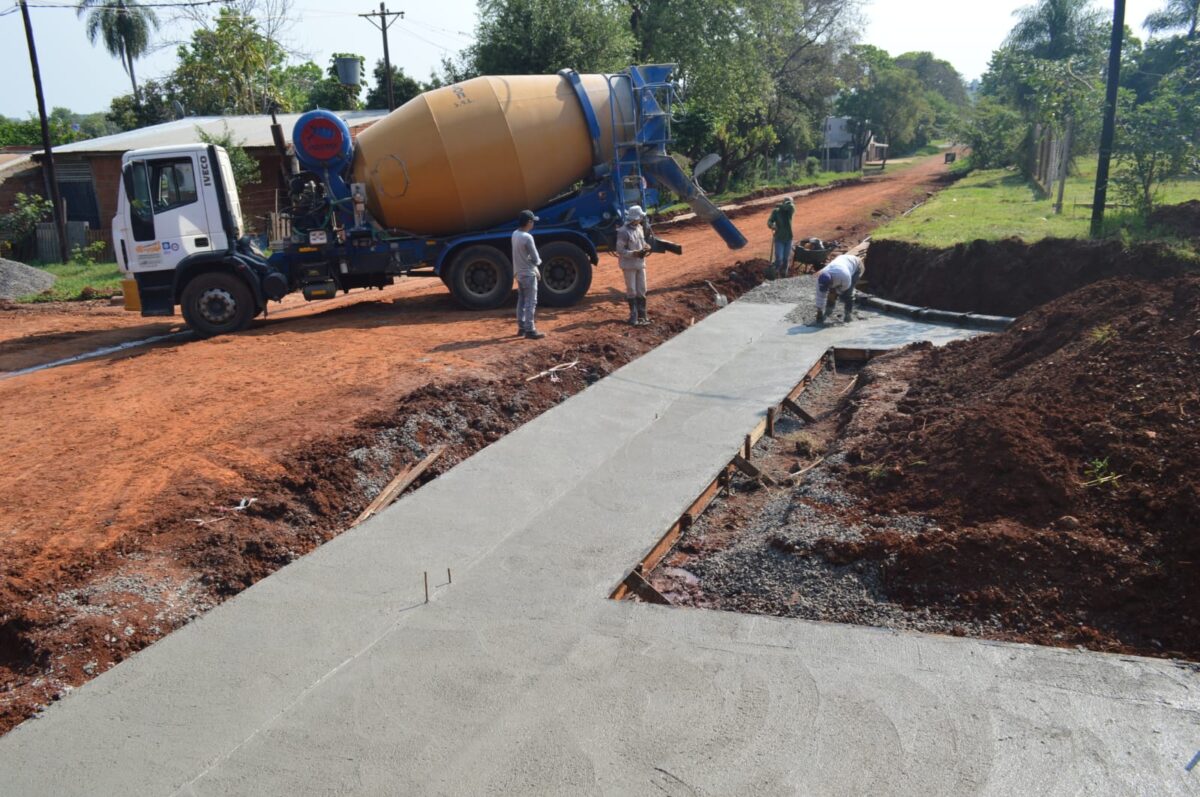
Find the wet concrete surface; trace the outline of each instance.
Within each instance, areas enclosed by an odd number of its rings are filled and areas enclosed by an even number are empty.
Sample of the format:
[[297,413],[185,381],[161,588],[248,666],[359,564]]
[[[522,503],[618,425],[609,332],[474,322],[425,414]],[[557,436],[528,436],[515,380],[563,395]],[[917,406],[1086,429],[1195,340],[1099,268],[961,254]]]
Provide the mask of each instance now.
[[[785,320],[795,305],[737,302],[475,455],[365,524],[337,538],[88,684],[0,740],[0,768],[13,794],[646,794],[1192,794],[1199,776],[1186,768],[1195,751],[1200,712],[1195,673],[1171,662],[607,600],[607,595],[723,466],[745,435],[831,345],[883,348],[925,338],[943,342],[968,333],[867,314],[853,323],[814,328]],[[428,572],[434,594],[425,604],[422,574]]]

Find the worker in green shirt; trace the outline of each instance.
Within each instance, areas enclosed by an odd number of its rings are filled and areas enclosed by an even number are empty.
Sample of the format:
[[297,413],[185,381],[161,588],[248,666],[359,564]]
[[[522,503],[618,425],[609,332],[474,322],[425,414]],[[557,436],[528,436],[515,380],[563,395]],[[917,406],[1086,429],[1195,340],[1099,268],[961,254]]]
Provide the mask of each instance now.
[[792,221],[795,210],[792,199],[788,196],[772,212],[768,221],[768,227],[774,231],[773,242],[773,257],[772,264],[767,277],[772,279],[780,276],[787,277],[791,257],[793,244]]

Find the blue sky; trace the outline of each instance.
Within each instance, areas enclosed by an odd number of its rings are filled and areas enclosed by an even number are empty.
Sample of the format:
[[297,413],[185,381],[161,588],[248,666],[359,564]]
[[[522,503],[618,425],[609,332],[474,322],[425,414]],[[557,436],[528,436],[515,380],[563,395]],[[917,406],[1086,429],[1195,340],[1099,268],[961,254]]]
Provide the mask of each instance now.
[[[1012,25],[1012,12],[1027,3],[1020,0],[995,0],[985,3],[968,0],[874,0],[867,9],[868,24],[863,39],[896,54],[911,50],[929,50],[954,64],[968,79],[978,77]],[[71,8],[35,7],[40,4],[65,4],[70,0],[29,0],[48,106],[66,106],[80,112],[106,110],[112,97],[130,91],[128,80],[117,61],[85,39],[84,24]],[[440,58],[469,44],[475,18],[475,0],[438,0],[434,3],[407,4],[400,0],[388,0],[388,8],[407,12],[391,29],[390,45],[393,61],[421,80],[440,64]],[[361,51],[370,65],[383,56],[379,32],[356,14],[377,9],[379,4],[363,0],[296,0],[297,18],[289,34],[294,47],[324,65],[333,51]],[[0,15],[0,74],[5,75],[0,92],[0,115],[22,117],[35,111],[36,107],[20,13]],[[169,46],[137,63],[139,79],[163,75],[172,68],[175,53]],[[1127,0],[1127,21],[1137,29],[1146,15],[1162,6],[1164,0]],[[162,29],[160,38],[185,39],[188,31],[177,26]],[[0,12],[12,7],[12,0],[0,0]]]

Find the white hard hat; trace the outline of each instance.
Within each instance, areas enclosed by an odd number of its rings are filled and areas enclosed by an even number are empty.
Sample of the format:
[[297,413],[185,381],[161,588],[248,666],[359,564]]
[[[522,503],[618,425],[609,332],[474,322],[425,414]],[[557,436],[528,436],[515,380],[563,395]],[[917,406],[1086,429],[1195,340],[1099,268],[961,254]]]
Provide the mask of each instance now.
[[639,205],[631,205],[626,211],[626,219],[630,221],[639,221],[645,218],[646,214],[644,210]]

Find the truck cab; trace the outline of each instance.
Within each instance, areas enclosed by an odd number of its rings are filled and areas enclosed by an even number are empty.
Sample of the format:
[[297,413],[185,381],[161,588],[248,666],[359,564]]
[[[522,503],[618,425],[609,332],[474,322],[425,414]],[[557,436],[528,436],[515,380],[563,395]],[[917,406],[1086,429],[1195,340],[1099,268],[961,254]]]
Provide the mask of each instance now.
[[264,307],[263,278],[269,270],[265,261],[242,242],[243,226],[240,206],[228,153],[220,146],[201,144],[133,150],[123,156],[117,215],[113,218],[113,237],[127,309],[140,310],[144,316],[170,316],[179,304],[190,327],[211,335],[242,328]]

